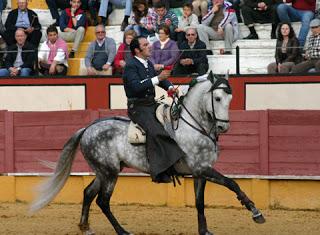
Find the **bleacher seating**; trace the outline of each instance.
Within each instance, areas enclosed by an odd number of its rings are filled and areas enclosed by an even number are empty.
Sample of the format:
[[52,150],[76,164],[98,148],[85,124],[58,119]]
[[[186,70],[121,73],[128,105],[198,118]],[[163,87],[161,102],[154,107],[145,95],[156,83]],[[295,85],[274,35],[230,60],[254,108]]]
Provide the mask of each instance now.
[[[223,74],[229,69],[231,74],[236,72],[236,56],[235,47],[239,45],[240,51],[240,74],[252,74],[257,73],[262,74],[267,73],[267,66],[269,63],[274,61],[274,56],[276,40],[271,40],[270,38],[271,24],[263,24],[255,27],[260,39],[258,40],[237,40],[233,45],[233,55],[220,55],[219,50],[224,47],[224,41],[211,41],[214,55],[208,56],[210,68],[216,73]],[[85,37],[79,48],[79,51],[75,54],[75,58],[69,59],[70,69],[69,67],[68,75],[85,75],[84,59],[86,51],[90,41],[94,40],[95,36],[94,31],[94,27],[90,26],[87,29]],[[115,9],[109,17],[109,26],[106,27],[107,31],[107,36],[114,38],[118,46],[123,41],[123,32],[120,31],[120,27],[124,13],[124,9]],[[43,27],[43,34],[42,41],[45,41],[45,32],[47,27],[54,22],[44,0],[29,0],[29,8],[33,9],[38,14],[40,22]],[[240,23],[240,31],[243,37],[249,34],[248,28],[244,25]],[[4,23],[10,9],[5,9],[2,16]],[[294,23],[293,26],[297,34],[299,31],[300,23]],[[12,0],[12,7],[16,8],[16,1]],[[69,48],[71,48],[72,44],[68,43]]]

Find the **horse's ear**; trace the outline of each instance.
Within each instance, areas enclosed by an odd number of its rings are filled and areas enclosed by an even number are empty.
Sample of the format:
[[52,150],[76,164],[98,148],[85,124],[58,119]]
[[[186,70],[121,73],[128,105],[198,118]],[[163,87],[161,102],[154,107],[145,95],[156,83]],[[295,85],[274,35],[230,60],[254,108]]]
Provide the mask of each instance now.
[[225,74],[225,79],[228,80],[229,78],[229,70],[228,68],[226,75]]
[[207,78],[213,85],[217,79],[215,75],[213,74],[212,69],[209,73],[208,77]]

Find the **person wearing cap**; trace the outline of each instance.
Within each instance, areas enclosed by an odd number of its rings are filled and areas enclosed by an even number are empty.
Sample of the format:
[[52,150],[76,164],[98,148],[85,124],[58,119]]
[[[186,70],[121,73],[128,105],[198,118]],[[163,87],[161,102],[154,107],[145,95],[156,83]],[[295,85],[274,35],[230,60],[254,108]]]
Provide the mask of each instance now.
[[305,54],[305,60],[302,62],[296,65],[292,68],[292,72],[294,73],[298,73],[307,72],[311,69],[314,68],[318,73],[320,70],[320,19],[316,18],[317,19],[313,19],[310,23],[311,34],[308,40],[306,49]]

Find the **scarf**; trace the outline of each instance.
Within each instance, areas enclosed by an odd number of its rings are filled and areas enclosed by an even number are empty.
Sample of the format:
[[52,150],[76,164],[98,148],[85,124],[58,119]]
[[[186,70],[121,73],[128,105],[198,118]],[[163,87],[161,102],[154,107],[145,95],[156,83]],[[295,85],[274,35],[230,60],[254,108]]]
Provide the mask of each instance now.
[[[71,12],[71,8],[68,8],[64,10],[66,11],[68,18],[68,26],[66,27],[71,28],[76,28],[73,26]],[[79,10],[78,8],[74,14],[74,15],[76,18],[78,14],[79,15],[83,13],[83,10],[79,8]]]
[[60,38],[58,38],[56,42],[53,44],[48,41],[47,40],[47,45],[49,48],[50,49],[48,57],[48,64],[52,64],[57,53],[58,49],[62,49],[64,52],[66,56],[66,59],[68,59],[68,50],[67,45],[64,40],[63,40]]

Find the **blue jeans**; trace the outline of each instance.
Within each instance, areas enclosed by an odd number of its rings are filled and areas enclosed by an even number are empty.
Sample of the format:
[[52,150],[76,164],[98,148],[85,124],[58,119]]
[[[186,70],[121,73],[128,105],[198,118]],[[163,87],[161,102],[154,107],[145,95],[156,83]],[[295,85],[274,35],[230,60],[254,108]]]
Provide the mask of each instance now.
[[314,13],[311,11],[298,10],[289,5],[285,4],[280,4],[277,8],[277,13],[281,22],[301,22],[301,26],[298,38],[301,47],[303,47],[304,46],[309,29],[310,22],[314,17]]
[[109,1],[117,8],[125,8],[125,16],[130,16],[132,8],[132,0],[101,0],[99,11],[99,16],[106,17],[108,6]]
[[[23,77],[28,76],[30,76],[30,74],[32,70],[29,68],[22,68],[20,71],[20,72],[19,76]],[[0,69],[0,77],[10,77],[10,71],[7,69]]]

